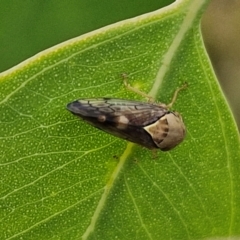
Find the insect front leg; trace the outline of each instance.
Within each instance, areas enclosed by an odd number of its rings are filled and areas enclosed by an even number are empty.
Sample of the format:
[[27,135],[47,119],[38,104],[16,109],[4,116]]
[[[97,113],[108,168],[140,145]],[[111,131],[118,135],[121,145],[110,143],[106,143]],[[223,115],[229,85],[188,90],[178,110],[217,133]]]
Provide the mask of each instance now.
[[165,106],[169,109],[172,108],[173,105],[177,98],[178,93],[182,90],[187,88],[187,83],[184,84],[184,85],[176,89],[172,98],[171,102],[167,105]]
[[157,151],[159,150],[155,149],[153,149],[151,150],[152,156],[153,161],[154,160],[158,158],[158,152]]

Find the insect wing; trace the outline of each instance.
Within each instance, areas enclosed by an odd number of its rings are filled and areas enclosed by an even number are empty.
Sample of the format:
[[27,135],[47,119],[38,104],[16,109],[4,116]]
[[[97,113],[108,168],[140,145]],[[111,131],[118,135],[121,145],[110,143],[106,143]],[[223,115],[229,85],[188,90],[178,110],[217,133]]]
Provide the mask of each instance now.
[[135,101],[131,101],[122,99],[102,98],[93,99],[82,99],[72,102],[67,105],[67,109],[74,114],[96,127],[118,137],[134,142],[143,146],[151,149],[156,147],[155,143],[153,142],[152,138],[143,128],[155,122],[167,113],[168,113],[168,110],[155,104],[152,104]]

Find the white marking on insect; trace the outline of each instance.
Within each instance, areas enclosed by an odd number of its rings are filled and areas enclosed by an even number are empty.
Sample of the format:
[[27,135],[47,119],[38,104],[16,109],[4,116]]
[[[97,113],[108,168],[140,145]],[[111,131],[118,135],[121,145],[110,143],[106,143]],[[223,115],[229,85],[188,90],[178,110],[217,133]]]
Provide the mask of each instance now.
[[105,122],[106,120],[106,116],[104,115],[99,115],[97,118],[99,122]]
[[116,124],[117,122],[116,127],[119,129],[126,129],[127,127],[127,125],[129,122],[128,118],[122,115],[122,116],[117,117],[116,120]]

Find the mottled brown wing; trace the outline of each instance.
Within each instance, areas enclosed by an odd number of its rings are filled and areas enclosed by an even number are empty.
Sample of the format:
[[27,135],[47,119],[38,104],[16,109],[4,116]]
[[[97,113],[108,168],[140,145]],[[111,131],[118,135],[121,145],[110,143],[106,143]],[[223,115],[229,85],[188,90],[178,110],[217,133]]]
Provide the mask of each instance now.
[[95,98],[91,99],[80,99],[72,102],[67,105],[67,109],[74,114],[96,127],[118,137],[134,142],[150,149],[157,148],[150,135],[145,131],[143,127],[155,122],[167,113],[168,113],[168,110],[156,104],[152,104],[136,101],[131,101],[122,99],[104,98]]

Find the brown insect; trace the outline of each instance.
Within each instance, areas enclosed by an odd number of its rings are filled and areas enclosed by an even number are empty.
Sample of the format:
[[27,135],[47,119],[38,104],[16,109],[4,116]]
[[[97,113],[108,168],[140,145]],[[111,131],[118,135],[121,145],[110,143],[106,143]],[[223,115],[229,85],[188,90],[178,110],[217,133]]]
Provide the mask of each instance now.
[[[79,99],[72,102],[67,105],[67,109],[72,113],[97,128],[116,136],[138,144],[150,149],[161,149],[163,152],[171,149],[178,145],[185,138],[186,129],[181,116],[178,112],[172,111],[169,110],[175,101],[179,91],[186,88],[186,84],[175,91],[173,98],[170,104],[167,105],[163,104],[147,103],[138,101],[110,98],[95,98]],[[124,83],[126,87],[144,96],[150,98],[145,94],[129,86],[125,78]]]

